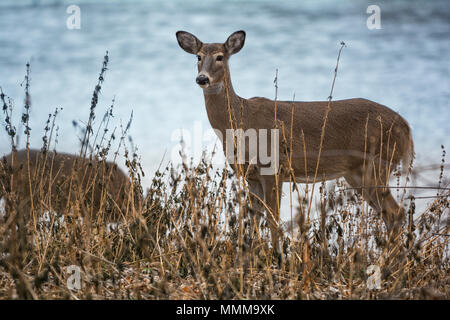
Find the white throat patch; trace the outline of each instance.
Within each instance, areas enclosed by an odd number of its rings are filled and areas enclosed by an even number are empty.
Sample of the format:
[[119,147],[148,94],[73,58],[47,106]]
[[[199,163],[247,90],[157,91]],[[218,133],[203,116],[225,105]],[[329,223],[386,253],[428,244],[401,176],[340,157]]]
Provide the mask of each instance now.
[[223,82],[220,82],[220,83],[212,85],[210,85],[207,87],[203,89],[204,94],[216,94],[220,93],[223,89]]

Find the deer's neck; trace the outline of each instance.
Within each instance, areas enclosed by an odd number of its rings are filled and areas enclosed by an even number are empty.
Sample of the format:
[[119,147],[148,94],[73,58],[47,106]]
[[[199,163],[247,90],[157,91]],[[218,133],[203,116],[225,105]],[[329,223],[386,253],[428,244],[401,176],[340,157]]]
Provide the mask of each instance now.
[[[204,89],[204,95],[206,108],[209,120],[213,129],[217,129],[224,133],[226,129],[236,127],[236,122],[238,113],[236,111],[242,102],[243,99],[236,94],[232,86],[230,79],[228,77],[223,83],[209,87]],[[234,121],[233,126],[231,122]],[[230,119],[230,112],[231,114],[231,120]]]

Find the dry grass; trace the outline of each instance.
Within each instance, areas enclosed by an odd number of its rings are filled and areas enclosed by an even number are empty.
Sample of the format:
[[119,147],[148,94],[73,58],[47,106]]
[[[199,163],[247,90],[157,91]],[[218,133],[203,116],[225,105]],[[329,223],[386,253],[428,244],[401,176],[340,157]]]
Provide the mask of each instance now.
[[[387,299],[449,299],[450,278],[449,249],[449,192],[442,173],[438,185],[441,189],[424,212],[415,212],[414,199],[404,200],[409,208],[409,217],[398,240],[389,245],[382,220],[350,189],[341,181],[321,185],[314,199],[310,191],[292,187],[288,197],[298,199],[299,204],[294,224],[284,228],[282,240],[282,259],[273,255],[267,223],[263,222],[258,233],[253,233],[250,228],[253,212],[248,203],[249,196],[238,169],[234,174],[230,169],[216,170],[205,157],[199,164],[185,163],[177,169],[169,166],[156,172],[151,185],[144,194],[141,182],[142,172],[137,154],[128,150],[123,142],[113,154],[124,153],[131,185],[126,206],[119,208],[121,219],[114,229],[109,227],[107,209],[110,205],[100,206],[99,212],[91,212],[91,203],[82,188],[75,188],[64,209],[55,213],[53,201],[39,187],[52,184],[44,166],[38,167],[37,172],[23,171],[28,174],[31,199],[18,198],[14,178],[18,173],[3,162],[0,168],[0,192],[7,209],[1,217],[0,230],[0,298],[5,299]],[[98,83],[94,91],[89,120],[80,151],[80,156],[103,161],[111,152],[111,142],[115,136],[107,131],[109,118],[105,116],[96,133],[92,127],[98,98],[108,61],[106,55]],[[1,93],[7,133],[11,138],[12,151],[15,147],[16,128],[11,123],[12,103]],[[81,290],[70,290],[67,285],[70,275],[66,268],[72,264],[81,268]],[[367,285],[368,277],[367,270],[372,264],[380,268],[381,288],[370,290]],[[46,124],[43,152],[47,151],[55,138],[55,112]],[[26,86],[26,106],[22,121],[28,129],[29,85],[27,71]],[[106,173],[102,171],[86,184],[96,184]],[[32,201],[31,211],[20,210],[24,201]],[[121,135],[122,143],[127,132],[124,128]],[[30,130],[26,130],[28,142]]]

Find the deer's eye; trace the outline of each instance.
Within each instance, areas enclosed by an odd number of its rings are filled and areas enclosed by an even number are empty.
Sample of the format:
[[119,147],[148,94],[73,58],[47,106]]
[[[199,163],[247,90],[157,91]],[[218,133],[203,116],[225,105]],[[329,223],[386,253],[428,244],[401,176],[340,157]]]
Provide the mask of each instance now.
[[219,55],[216,57],[216,61],[222,61],[223,60],[223,56],[221,55]]
[[197,56],[198,61],[201,61],[201,57],[202,56],[198,55]]

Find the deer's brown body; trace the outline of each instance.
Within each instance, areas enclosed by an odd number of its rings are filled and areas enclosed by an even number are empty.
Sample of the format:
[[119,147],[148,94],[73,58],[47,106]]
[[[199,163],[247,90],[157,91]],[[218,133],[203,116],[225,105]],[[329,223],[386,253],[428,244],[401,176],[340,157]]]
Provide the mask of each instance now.
[[[22,150],[6,155],[1,161],[1,186],[0,190],[16,193],[18,209],[29,213],[32,207],[55,211],[60,213],[72,211],[74,204],[78,204],[79,211],[96,216],[102,206],[104,214],[112,213],[106,218],[118,219],[118,210],[122,210],[126,202],[129,180],[122,170],[118,168],[116,164],[110,162],[84,159],[76,155],[50,152],[43,153],[38,150],[30,149],[27,157],[27,150]],[[30,199],[33,193],[33,205]]]
[[[288,149],[279,146],[280,166],[278,172],[278,182],[275,175],[263,175],[254,170],[245,172],[250,191],[260,199],[264,199],[271,212],[268,216],[274,247],[278,247],[279,208],[282,182],[289,181],[289,170],[281,170],[291,167],[295,174],[296,182],[309,183],[344,177],[349,184],[359,192],[374,210],[381,213],[389,231],[397,229],[403,219],[403,209],[397,204],[388,188],[373,188],[387,185],[392,171],[402,162],[404,168],[410,166],[414,153],[410,129],[408,123],[398,114],[387,107],[372,101],[358,98],[331,102],[321,148],[321,135],[329,101],[302,102],[276,101],[258,97],[247,99],[239,97],[233,89],[228,66],[229,57],[240,50],[244,44],[246,34],[242,31],[234,32],[223,45],[219,43],[207,44],[203,43],[190,33],[179,31],[177,37],[180,46],[189,53],[196,54],[199,60],[197,82],[203,89],[208,117],[212,126],[225,138],[227,129],[238,128],[247,129],[270,129],[275,127],[280,129],[280,140],[284,138]],[[224,152],[226,149],[226,142],[223,138]]]

